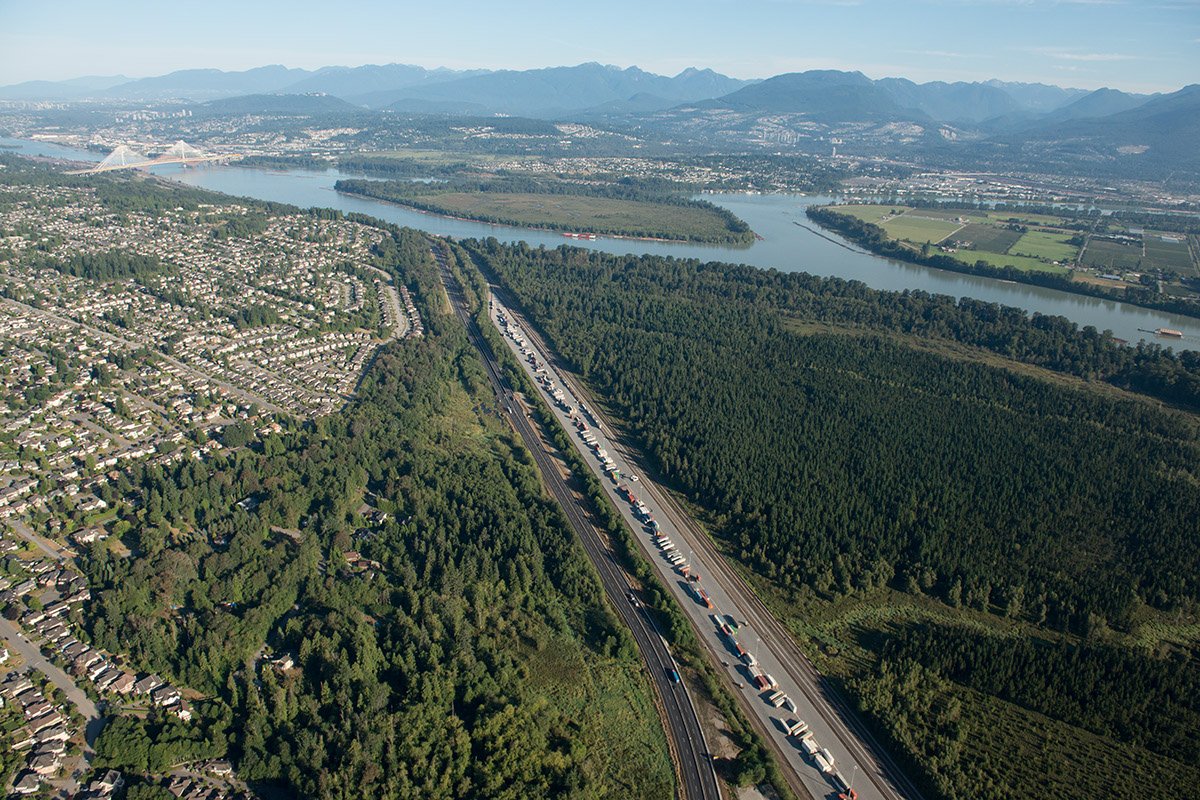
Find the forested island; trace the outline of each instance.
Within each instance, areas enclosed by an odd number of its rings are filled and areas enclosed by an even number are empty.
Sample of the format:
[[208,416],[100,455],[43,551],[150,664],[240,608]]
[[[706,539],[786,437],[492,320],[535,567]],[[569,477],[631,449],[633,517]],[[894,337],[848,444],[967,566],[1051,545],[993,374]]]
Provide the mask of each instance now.
[[587,186],[581,183],[510,178],[475,181],[456,180],[446,185],[399,180],[338,180],[334,187],[337,191],[401,204],[423,211],[489,223],[573,233],[584,233],[632,238],[727,244],[751,244],[755,238],[748,225],[730,212],[705,201],[692,200],[669,192],[619,186]]
[[[480,266],[514,292],[526,311],[648,451],[659,474],[689,499],[727,553],[745,567],[773,608],[807,639],[819,664],[851,693],[934,797],[1039,797],[1058,788],[1113,797],[1140,797],[1150,787],[1186,794],[1200,779],[1200,671],[1193,629],[1200,592],[1200,559],[1195,522],[1200,516],[1200,355],[1116,345],[1094,330],[977,301],[873,290],[840,280],[659,257],[618,257],[566,247],[547,251],[489,241],[469,244]],[[1194,411],[1163,409],[1160,399]]]

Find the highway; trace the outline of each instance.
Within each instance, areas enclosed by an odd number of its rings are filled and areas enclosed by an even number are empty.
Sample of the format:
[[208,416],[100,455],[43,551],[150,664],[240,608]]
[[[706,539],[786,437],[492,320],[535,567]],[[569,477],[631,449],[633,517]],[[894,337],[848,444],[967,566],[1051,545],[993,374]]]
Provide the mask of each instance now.
[[479,353],[496,394],[498,403],[532,455],[551,494],[560,505],[598,573],[607,598],[618,615],[628,627],[650,675],[664,723],[679,784],[680,796],[688,800],[720,800],[721,795],[712,760],[700,726],[696,709],[686,685],[670,678],[677,666],[646,608],[631,601],[633,584],[585,509],[586,497],[572,488],[560,465],[550,454],[517,396],[506,384],[495,356],[467,308],[461,286],[447,267],[445,246],[439,243],[433,249],[451,307],[466,330],[469,340]]
[[[600,417],[594,403],[586,403],[594,421],[590,434],[619,471],[620,480],[611,480],[598,456],[575,429],[572,418],[581,400],[588,400],[562,372],[557,360],[528,322],[505,305],[506,293],[492,286],[492,320],[535,383],[539,373],[529,361],[530,354],[550,381],[550,390],[542,388],[556,416],[619,509],[668,588],[675,594],[706,647],[719,665],[758,729],[776,752],[795,791],[818,799],[853,793],[864,800],[919,800],[921,795],[831,687],[802,654],[794,640],[720,554],[706,533],[663,490],[644,477],[640,455],[626,443],[612,438],[613,427]],[[734,640],[753,655],[759,669],[771,677],[796,709],[778,708],[767,700],[771,690],[761,691],[754,685],[752,668],[737,656]],[[785,729],[786,721],[804,721],[826,757],[832,756],[832,770],[825,771]],[[669,550],[662,549],[618,486],[628,487],[648,508],[662,535],[673,544]],[[677,552],[702,580],[692,586],[668,559]],[[738,625],[733,637],[721,633],[713,613],[732,618]],[[565,409],[554,403],[553,390],[563,391]],[[694,591],[702,587],[713,606],[709,609]],[[519,332],[515,338],[500,321],[501,314]]]

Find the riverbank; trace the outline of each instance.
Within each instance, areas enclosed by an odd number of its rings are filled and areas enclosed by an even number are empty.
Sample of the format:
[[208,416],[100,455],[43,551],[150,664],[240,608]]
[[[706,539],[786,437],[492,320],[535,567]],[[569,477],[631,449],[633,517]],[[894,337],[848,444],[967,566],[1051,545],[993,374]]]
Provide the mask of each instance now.
[[1013,267],[994,267],[981,262],[970,264],[945,255],[936,254],[924,255],[891,238],[878,226],[838,212],[828,206],[808,206],[805,212],[808,218],[826,230],[832,231],[877,256],[930,268],[939,269],[975,276],[1060,290],[1065,292],[1135,305],[1146,309],[1182,315],[1200,320],[1200,303],[1161,295],[1148,288],[1132,287],[1123,289],[1109,288],[1084,281],[1073,280],[1071,272],[1064,276],[1051,273],[1018,269]]

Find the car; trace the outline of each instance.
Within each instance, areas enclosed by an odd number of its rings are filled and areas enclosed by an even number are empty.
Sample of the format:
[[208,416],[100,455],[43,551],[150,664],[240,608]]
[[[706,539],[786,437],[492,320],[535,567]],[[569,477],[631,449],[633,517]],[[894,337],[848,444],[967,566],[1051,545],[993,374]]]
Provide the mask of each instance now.
[[636,608],[640,607],[641,603],[635,594],[631,591],[626,593],[630,603]]

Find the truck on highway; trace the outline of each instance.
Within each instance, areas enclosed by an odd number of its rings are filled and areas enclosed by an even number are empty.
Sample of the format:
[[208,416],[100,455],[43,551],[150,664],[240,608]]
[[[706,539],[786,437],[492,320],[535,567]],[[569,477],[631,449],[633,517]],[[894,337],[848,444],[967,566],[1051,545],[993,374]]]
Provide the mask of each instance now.
[[784,723],[788,736],[793,737],[797,737],[801,736],[808,731],[809,727],[807,723],[803,720],[797,720],[793,719]]
[[833,776],[835,785],[841,790],[838,796],[838,800],[857,800],[858,796],[857,792],[849,784],[840,772],[835,770]]
[[668,677],[672,683],[681,683],[681,677],[676,669],[670,668],[672,669],[668,669]]

